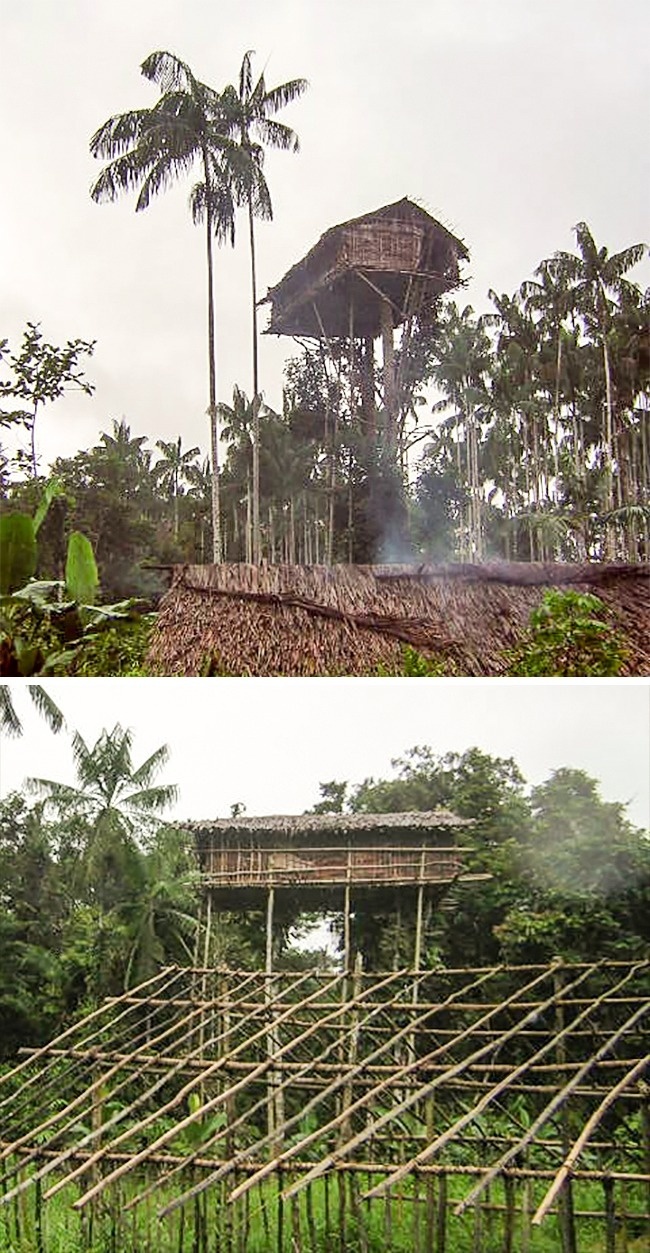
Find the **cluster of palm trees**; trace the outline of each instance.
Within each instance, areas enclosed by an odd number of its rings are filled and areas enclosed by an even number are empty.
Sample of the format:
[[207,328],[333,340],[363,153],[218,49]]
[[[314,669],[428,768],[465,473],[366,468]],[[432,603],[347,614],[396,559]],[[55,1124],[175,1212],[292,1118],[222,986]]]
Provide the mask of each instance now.
[[431,491],[435,481],[449,485],[447,504],[454,555],[464,561],[495,553],[520,559],[581,558],[648,560],[650,556],[650,293],[628,279],[628,271],[642,259],[646,247],[640,243],[612,255],[597,245],[586,222],[576,226],[577,253],[558,252],[539,264],[534,279],[523,283],[512,296],[489,292],[495,311],[477,318],[472,308],[449,303],[442,312],[431,347],[427,379],[437,387],[440,397],[434,405],[437,423],[423,461],[419,486]]
[[[251,50],[244,53],[237,85],[229,84],[220,92],[199,80],[186,62],[169,52],[157,51],[146,58],[141,67],[143,75],[158,87],[161,95],[153,108],[135,110],[109,118],[90,139],[91,154],[108,162],[90,191],[94,201],[115,200],[121,193],[137,189],[136,210],[144,210],[155,196],[197,166],[199,175],[190,192],[190,208],[194,223],[205,223],[208,294],[208,344],[213,560],[222,560],[214,299],[213,241],[234,243],[236,209],[243,206],[248,213],[251,266],[252,320],[252,397],[260,397],[257,348],[257,299],[254,219],[272,217],[272,202],[263,167],[265,146],[297,151],[299,141],[294,131],[275,117],[279,110],[302,94],[308,83],[298,78],[267,90],[264,74],[254,77]],[[255,417],[253,433],[252,533],[254,558],[259,560],[260,546],[259,502],[259,428]]]

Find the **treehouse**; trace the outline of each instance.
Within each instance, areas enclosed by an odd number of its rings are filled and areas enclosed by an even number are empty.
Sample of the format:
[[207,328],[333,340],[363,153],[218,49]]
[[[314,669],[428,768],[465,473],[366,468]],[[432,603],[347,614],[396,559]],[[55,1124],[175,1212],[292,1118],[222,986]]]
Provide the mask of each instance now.
[[383,407],[389,439],[395,444],[399,404],[400,371],[395,362],[394,329],[403,325],[402,345],[408,344],[415,321],[421,324],[434,321],[439,296],[460,285],[459,262],[469,258],[465,245],[444,226],[407,197],[399,201],[333,227],[326,231],[304,258],[297,262],[260,303],[271,302],[271,318],[265,333],[317,338],[331,359],[336,356],[331,341],[347,341],[351,412],[359,411],[367,428],[376,428],[374,340],[382,335]]
[[410,911],[416,919],[415,967],[419,962],[424,906],[438,905],[453,882],[473,877],[463,875],[462,848],[455,843],[456,830],[473,824],[445,810],[390,814],[310,814],[299,816],[243,817],[184,823],[184,828],[194,836],[202,883],[212,908],[232,910],[265,909],[267,914],[267,965],[271,963],[273,916],[276,899],[297,897],[303,910],[343,911],[346,940],[346,960],[349,956],[349,928],[352,900],[370,902],[380,911]]
[[432,307],[439,296],[459,285],[459,262],[469,257],[464,244],[424,210],[406,197],[399,201],[328,229],[314,246],[274,287],[270,288],[264,300],[272,305],[267,333],[322,338],[377,338],[388,321],[392,329],[405,321],[414,311]]

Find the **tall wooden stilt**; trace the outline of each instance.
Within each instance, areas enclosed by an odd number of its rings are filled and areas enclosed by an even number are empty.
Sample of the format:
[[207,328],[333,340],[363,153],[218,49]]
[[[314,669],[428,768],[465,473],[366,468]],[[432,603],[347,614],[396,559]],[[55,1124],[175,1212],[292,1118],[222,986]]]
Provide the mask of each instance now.
[[[272,1059],[275,1052],[275,1034],[271,1021],[272,981],[273,959],[273,941],[274,887],[268,889],[266,918],[265,991],[265,999],[267,1010],[267,1056]],[[267,1096],[267,1122],[269,1137],[274,1134],[276,1125],[275,1116],[275,1077],[271,1068],[268,1073]],[[272,1142],[271,1151],[275,1153],[275,1146]]]
[[385,424],[387,445],[391,448],[396,448],[396,433],[397,421],[395,387],[394,332],[393,311],[390,301],[384,298],[381,303],[381,324],[384,394]]

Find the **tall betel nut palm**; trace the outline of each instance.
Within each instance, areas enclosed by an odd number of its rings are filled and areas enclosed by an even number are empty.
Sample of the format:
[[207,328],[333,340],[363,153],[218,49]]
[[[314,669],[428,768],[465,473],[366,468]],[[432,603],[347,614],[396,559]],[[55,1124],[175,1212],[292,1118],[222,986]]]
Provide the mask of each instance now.
[[[298,136],[289,126],[277,120],[275,114],[300,96],[308,86],[307,79],[297,78],[267,90],[263,71],[254,83],[252,67],[253,50],[244,53],[240,69],[238,88],[228,87],[222,96],[231,118],[233,136],[237,136],[244,160],[240,171],[246,180],[243,201],[248,209],[251,268],[252,320],[252,399],[254,403],[259,394],[256,260],[254,222],[256,217],[268,220],[272,219],[272,202],[263,169],[265,146],[296,152],[300,149]],[[259,473],[259,455],[260,437],[258,404],[254,418],[253,433],[253,560],[258,563],[261,557],[259,508],[260,496]]]
[[93,156],[109,161],[90,190],[95,202],[117,199],[121,193],[137,190],[136,212],[146,209],[152,198],[198,165],[202,174],[191,190],[189,203],[194,223],[205,222],[208,287],[208,317],[209,413],[211,438],[212,483],[213,560],[220,563],[222,555],[219,495],[219,475],[213,261],[213,241],[234,243],[235,203],[242,203],[249,180],[245,172],[251,158],[229,135],[221,94],[196,78],[187,64],[171,53],[160,50],[149,55],[141,65],[142,74],[160,88],[161,96],[154,107],[130,111],[108,119],[91,138],[90,147]]
[[[595,332],[602,348],[605,391],[604,426],[602,443],[605,475],[605,503],[608,516],[614,508],[614,476],[613,469],[615,433],[611,374],[610,339],[612,320],[612,294],[622,298],[633,293],[633,286],[625,277],[626,273],[642,260],[647,246],[641,242],[610,256],[607,247],[598,248],[588,225],[581,221],[575,228],[579,256],[559,251],[555,257],[564,265],[566,273],[573,284],[572,295],[575,306]],[[614,538],[611,524],[608,520],[606,545],[608,558],[614,557]]]

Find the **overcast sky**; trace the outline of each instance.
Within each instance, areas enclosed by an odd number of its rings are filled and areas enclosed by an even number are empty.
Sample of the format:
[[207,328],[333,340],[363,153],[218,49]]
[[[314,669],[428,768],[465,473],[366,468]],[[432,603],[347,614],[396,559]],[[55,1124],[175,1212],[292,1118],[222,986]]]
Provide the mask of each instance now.
[[[529,784],[538,784],[561,766],[581,769],[600,781],[603,799],[629,804],[628,817],[645,830],[650,824],[650,685],[641,681],[547,681],[441,680],[160,679],[50,680],[45,686],[61,706],[70,728],[78,730],[89,745],[117,722],[134,730],[133,760],[138,765],[164,742],[172,754],[160,781],[179,784],[180,794],[172,815],[189,818],[228,816],[232,803],[243,802],[250,814],[301,813],[319,800],[319,783],[335,779],[358,783],[367,777],[392,778],[391,761],[419,744],[429,746],[435,753],[462,752],[473,745],[494,756],[514,757]],[[25,724],[22,740],[1,740],[0,795],[19,789],[28,775],[75,781],[68,735],[52,736],[34,711],[22,681],[12,683],[15,704]]]
[[[208,447],[204,243],[187,210],[188,185],[167,193],[136,217],[133,199],[97,207],[87,193],[101,166],[87,152],[90,134],[113,113],[155,104],[158,91],[139,75],[139,63],[154,49],[168,49],[190,63],[197,76],[218,88],[236,79],[243,51],[254,48],[269,85],[302,75],[310,80],[309,92],[282,115],[301,134],[301,154],[271,153],[266,166],[276,219],[258,228],[260,290],[276,283],[330,225],[409,195],[462,236],[472,253],[466,299],[482,310],[488,287],[511,293],[545,256],[573,246],[572,226],[586,218],[598,240],[614,251],[648,237],[650,28],[649,0],[417,0],[230,0],[56,0],[0,0],[0,275],[0,336],[17,348],[26,320],[40,321],[46,340],[98,339],[87,373],[97,386],[93,399],[71,392],[41,417],[37,443],[44,462],[92,445],[113,420],[125,416],[134,433]],[[220,249],[217,257],[218,399],[230,400],[235,381],[251,393],[246,227],[240,219],[236,250]],[[295,348],[291,339],[263,339],[260,382],[270,404],[281,404],[282,362]]]

